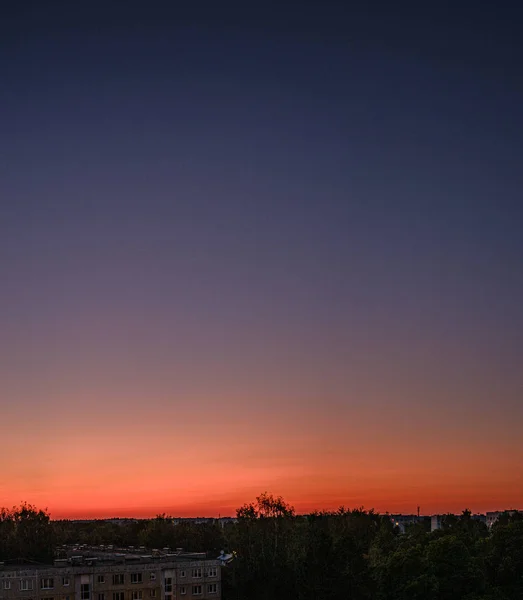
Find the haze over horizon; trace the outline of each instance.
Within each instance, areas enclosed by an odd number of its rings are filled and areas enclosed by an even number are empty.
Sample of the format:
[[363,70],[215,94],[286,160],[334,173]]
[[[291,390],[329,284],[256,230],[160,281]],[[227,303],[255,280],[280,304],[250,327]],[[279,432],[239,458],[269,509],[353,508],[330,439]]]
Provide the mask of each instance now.
[[523,115],[522,47],[514,11],[453,7],[451,21],[443,5],[423,8],[382,2],[374,10],[308,2],[253,8],[230,3],[180,8],[168,3],[108,2],[77,6],[55,1],[11,6],[0,25],[3,85],[0,94],[0,450],[1,454],[0,507],[27,501],[58,516],[229,515],[264,491],[281,495],[299,511],[365,506],[383,512],[480,512],[523,506],[523,235]]

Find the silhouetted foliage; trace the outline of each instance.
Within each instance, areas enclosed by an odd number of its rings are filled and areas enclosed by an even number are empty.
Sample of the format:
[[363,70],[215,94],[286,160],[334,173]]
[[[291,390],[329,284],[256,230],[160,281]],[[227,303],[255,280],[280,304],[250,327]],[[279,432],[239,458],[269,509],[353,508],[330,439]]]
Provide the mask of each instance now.
[[190,551],[205,551],[215,558],[222,549],[235,553],[235,559],[223,571],[222,597],[226,600],[394,600],[523,600],[523,513],[503,514],[490,531],[466,509],[460,516],[447,515],[440,530],[430,533],[424,523],[409,526],[402,535],[388,515],[380,515],[362,508],[349,510],[342,507],[337,511],[298,516],[292,507],[279,497],[265,493],[237,510],[237,522],[224,525],[175,520],[164,514],[153,519],[85,522],[60,521],[50,522],[48,513],[26,504],[11,510],[0,509],[0,560],[49,562],[61,544],[76,543],[100,545],[183,548]]
[[50,522],[50,517],[48,513],[24,502],[20,507],[14,507],[10,510],[6,509],[0,509],[0,560],[4,561],[8,560],[27,561],[38,563],[49,563],[53,557],[55,541],[53,528]]

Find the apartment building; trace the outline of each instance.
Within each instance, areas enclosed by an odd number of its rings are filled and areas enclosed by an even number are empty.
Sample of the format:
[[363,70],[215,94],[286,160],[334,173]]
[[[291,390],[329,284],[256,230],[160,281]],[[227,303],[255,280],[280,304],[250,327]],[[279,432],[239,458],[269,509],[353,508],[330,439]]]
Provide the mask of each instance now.
[[97,556],[74,556],[68,559],[56,560],[54,565],[0,565],[0,600],[193,600],[221,600],[221,560],[211,560],[200,554],[184,554],[159,556],[111,555],[101,553]]
[[489,529],[497,522],[501,515],[505,514],[506,515],[512,516],[518,511],[510,509],[512,510],[496,511],[486,512],[486,524]]

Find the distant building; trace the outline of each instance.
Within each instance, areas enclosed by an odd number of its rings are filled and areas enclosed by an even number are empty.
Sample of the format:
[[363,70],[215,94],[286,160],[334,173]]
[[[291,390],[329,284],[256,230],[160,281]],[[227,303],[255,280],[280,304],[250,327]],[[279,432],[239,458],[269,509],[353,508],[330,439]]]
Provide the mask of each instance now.
[[431,532],[438,530],[442,528],[444,515],[436,514],[438,515],[432,515],[431,518]]
[[488,528],[491,528],[494,523],[498,521],[499,517],[504,514],[507,514],[511,516],[513,515],[518,511],[514,510],[507,510],[503,511],[497,511],[487,512],[486,515],[486,523]]
[[218,524],[222,526],[222,528],[229,523],[233,523],[237,522],[237,518],[229,517],[222,517],[216,518],[210,517],[206,517],[182,518],[178,517],[171,520],[174,525],[178,525],[182,523],[188,523],[197,525],[206,524]]
[[221,517],[217,520],[223,529],[226,525],[231,524],[237,523],[238,519],[235,517]]
[[207,524],[213,524],[217,519],[210,517],[189,517],[187,518],[173,518],[172,521],[173,524],[176,525],[183,523],[188,523],[196,525]]
[[175,600],[179,598],[209,600],[221,598],[221,566],[225,563],[222,556],[218,559],[207,559],[205,554],[183,554],[147,555],[99,552],[95,553],[91,551],[88,556],[71,556],[67,559],[57,559],[53,565],[0,565],[0,600]]
[[398,527],[401,533],[405,533],[406,527],[419,523],[424,521],[425,517],[417,515],[407,515],[397,514],[395,515],[390,515],[391,521],[395,527]]
[[[431,532],[437,530],[441,529],[443,525],[445,517],[447,516],[447,514],[441,515],[443,514],[431,515]],[[471,515],[471,519],[485,523],[486,523],[486,515],[477,513],[477,514]],[[453,515],[457,518],[459,518],[459,515]]]
[[487,515],[478,513],[478,514],[471,515],[471,519],[481,522],[485,524],[486,524],[487,520],[486,516]]

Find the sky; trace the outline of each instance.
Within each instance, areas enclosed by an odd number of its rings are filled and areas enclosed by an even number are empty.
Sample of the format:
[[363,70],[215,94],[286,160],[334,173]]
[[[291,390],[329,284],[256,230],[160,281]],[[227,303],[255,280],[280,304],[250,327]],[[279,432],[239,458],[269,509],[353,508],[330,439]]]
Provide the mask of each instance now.
[[363,506],[381,511],[429,513],[523,508],[523,167],[523,51],[514,6],[458,3],[421,6],[404,2],[367,4],[326,2],[232,3],[105,2],[73,3],[52,1],[12,3],[0,25],[0,507],[26,501],[50,511],[52,518],[173,515],[229,515],[264,491],[281,495],[299,511]]

